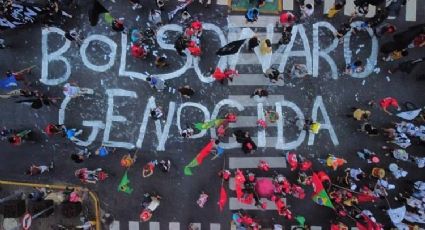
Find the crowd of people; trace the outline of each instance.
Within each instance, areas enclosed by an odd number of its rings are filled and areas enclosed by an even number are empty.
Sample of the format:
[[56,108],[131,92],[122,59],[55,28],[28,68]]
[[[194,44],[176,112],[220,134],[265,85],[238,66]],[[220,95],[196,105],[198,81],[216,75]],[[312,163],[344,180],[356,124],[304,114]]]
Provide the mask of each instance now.
[[[425,140],[425,116],[420,108],[408,104],[404,109],[395,97],[380,98],[378,103],[372,100],[366,105],[351,108],[346,115],[358,123],[356,130],[371,137],[384,136],[386,141],[379,150],[371,150],[366,147],[357,150],[357,155],[365,164],[360,166],[345,166],[349,163],[341,154],[330,154],[324,159],[309,159],[301,153],[289,152],[284,154],[292,175],[298,179],[292,181],[282,173],[271,174],[269,162],[262,160],[258,162],[258,173],[267,175],[273,179],[258,178],[254,171],[243,171],[238,169],[233,172],[224,168],[217,174],[224,184],[234,174],[237,198],[239,202],[256,206],[260,209],[267,209],[264,198],[272,202],[276,207],[278,215],[297,224],[299,229],[309,229],[309,224],[300,213],[294,214],[283,198],[291,196],[304,201],[311,186],[314,194],[313,202],[334,209],[335,217],[330,220],[331,230],[346,229],[354,223],[359,229],[375,230],[388,228],[394,225],[399,229],[418,229],[420,224],[425,224],[425,181],[414,181],[406,186],[397,185],[397,179],[408,177],[410,169],[425,168],[425,157],[418,152],[410,154],[406,149],[422,145]],[[425,47],[425,23],[402,30],[386,20],[390,17],[397,17],[402,6],[406,4],[406,0],[354,0],[355,10],[352,15],[338,26],[334,37],[341,42],[349,32],[356,34],[370,28],[377,38],[384,41],[380,48],[380,62],[398,62],[386,71],[392,75],[398,71],[410,74],[425,58],[409,58],[410,50]],[[129,34],[129,53],[133,58],[153,62],[156,68],[164,68],[170,64],[167,56],[153,51],[158,48],[156,33],[159,27],[165,24],[164,13],[167,1],[157,0],[148,15],[149,27],[128,29],[123,18],[114,17],[96,0],[90,10],[90,23],[96,26],[99,14],[104,14],[113,32]],[[63,97],[51,97],[49,93],[35,87],[34,79],[28,79],[34,66],[18,71],[8,70],[0,83],[2,90],[1,99],[16,99],[16,103],[28,104],[32,109],[39,109],[45,106],[57,106],[57,100],[92,96],[96,93],[91,89],[78,86],[74,81],[63,85]],[[224,152],[221,142],[233,136],[244,154],[255,154],[258,147],[247,130],[241,129],[229,130],[230,124],[238,122],[238,114],[231,110],[216,120],[187,125],[180,132],[181,138],[188,139],[196,132],[216,127],[217,138],[212,140],[206,152],[214,154],[213,159],[223,156]],[[188,6],[193,1],[187,1],[168,13],[168,21],[179,15],[178,23],[184,25],[184,29],[174,41],[174,47],[177,55],[199,58],[203,53],[200,42],[203,38],[203,25],[201,20],[191,15]],[[292,28],[298,24],[311,21],[314,16],[314,7],[302,0],[298,0],[299,9],[293,12],[283,11],[276,22],[281,34],[279,45],[286,45],[292,40]],[[63,10],[78,6],[75,0],[66,5],[56,0],[49,0],[48,5],[41,9],[43,25],[54,25],[60,17],[72,18],[71,14]],[[306,64],[294,64],[290,71],[281,73],[278,69],[271,67],[264,71],[264,76],[274,84],[284,79],[305,78],[308,74]],[[63,124],[47,124],[44,133],[50,137],[59,136],[78,144],[82,129],[68,127]],[[25,142],[35,142],[33,130],[15,130],[4,127],[1,132],[1,139],[18,146]],[[70,154],[70,159],[78,165],[93,157],[106,157],[116,150],[103,146],[91,150],[83,148]],[[261,221],[245,211],[239,210],[232,215],[233,223],[240,229],[261,229]],[[82,183],[96,183],[105,179],[109,176],[100,169],[81,168],[74,173]],[[240,44],[246,44],[249,52],[258,47],[261,56],[272,53],[272,41],[256,35]],[[237,69],[224,69],[211,67],[210,76],[222,86],[240,75]],[[167,174],[171,168],[171,161],[167,159],[147,161],[142,170],[142,177],[151,177],[157,167]],[[252,125],[264,129],[282,119],[283,115],[273,110],[263,110],[263,116]],[[382,113],[393,117],[394,122],[385,127],[375,127],[371,111],[378,106]],[[309,119],[297,120],[293,122],[301,130],[317,134],[321,128],[320,121]],[[144,79],[155,92],[160,93],[171,87],[165,80],[153,75],[149,75]],[[246,22],[254,25],[260,16],[260,10],[267,2],[263,0],[256,0],[253,7],[245,13]],[[25,174],[33,176],[53,172],[54,162],[49,164],[31,165]],[[0,0],[0,16],[6,19],[15,18],[12,0]],[[63,37],[81,46],[84,42],[84,35],[78,29],[67,29]],[[364,62],[357,58],[344,69],[345,74],[361,73],[364,69]],[[346,0],[336,0],[326,15],[327,19],[336,17],[346,4]],[[187,100],[196,95],[196,91],[189,85],[176,86],[181,97]],[[259,103],[266,100],[270,93],[264,88],[256,88],[250,97]],[[137,160],[137,153],[124,155],[120,163],[127,171]],[[152,120],[164,121],[164,113],[161,105],[150,110]],[[203,191],[196,202],[201,209],[208,201],[208,194]],[[376,212],[384,211],[393,223],[383,223],[376,216]],[[80,191],[72,191],[68,199],[72,202],[79,201]],[[363,203],[377,203],[381,209],[371,210],[362,207]],[[46,192],[37,190],[29,198],[36,199],[46,196]],[[377,6],[375,16],[365,19],[371,5]],[[141,1],[130,0],[133,10],[141,9]],[[350,23],[356,18],[365,21],[359,26],[354,26]],[[7,48],[5,40],[0,38],[0,48]],[[424,80],[425,74],[419,73],[415,79]],[[282,225],[276,224],[273,229],[282,229]],[[316,0],[315,5],[323,4],[322,0]],[[398,165],[412,164],[405,169]],[[202,2],[207,8],[211,1]],[[393,191],[399,191],[396,196]]]

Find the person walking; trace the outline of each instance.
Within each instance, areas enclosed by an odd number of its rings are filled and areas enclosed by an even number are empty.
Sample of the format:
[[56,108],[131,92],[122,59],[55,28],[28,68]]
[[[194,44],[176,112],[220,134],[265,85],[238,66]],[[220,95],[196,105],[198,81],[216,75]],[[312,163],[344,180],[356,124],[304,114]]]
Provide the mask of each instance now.
[[397,73],[395,72],[399,71],[410,74],[415,68],[417,64],[418,64],[425,61],[425,57],[421,57],[423,58],[420,58],[403,62],[396,64],[398,65],[394,67],[389,69],[388,72],[390,74]]
[[71,154],[71,160],[78,164],[84,162],[84,160],[89,158],[91,156],[91,152],[86,148],[82,149],[81,149],[76,153]]
[[313,8],[312,4],[308,4],[304,5],[301,5],[300,8],[301,12],[301,16],[300,19],[304,20],[312,16],[314,12],[314,8]]
[[65,35],[65,38],[72,42],[75,42],[79,48],[83,43],[84,37],[82,36],[80,32],[79,33],[76,29],[66,30],[64,37]]
[[346,3],[346,1],[344,0],[337,0],[332,7],[328,10],[327,15],[328,18],[332,18],[336,16],[337,13],[341,11],[344,7]]
[[159,92],[161,92],[165,89],[166,85],[165,81],[163,79],[155,77],[151,75],[150,74],[147,78],[146,76],[146,81],[150,83],[151,88],[155,89]]
[[249,8],[245,14],[246,22],[247,23],[252,23],[258,20],[259,12],[258,8],[250,8],[250,10]]
[[93,95],[94,93],[93,89],[86,88],[80,87],[77,84],[73,83],[66,83],[63,87],[63,92],[66,97],[69,97],[74,98],[86,95]]
[[346,116],[351,117],[353,117],[355,120],[360,121],[367,121],[369,118],[371,114],[371,112],[367,110],[365,110],[358,108],[354,107],[350,110],[352,110],[352,114]]
[[184,98],[190,99],[195,93],[194,89],[192,89],[189,85],[185,85],[185,86],[179,88],[178,90],[181,96],[186,97]]
[[32,164],[28,170],[27,169],[26,174],[31,176],[36,175],[40,175],[48,172],[54,169],[54,165],[53,161],[52,161],[49,166],[44,165],[40,165],[38,166],[34,164]]
[[163,107],[160,106],[156,107],[157,108],[151,110],[150,114],[152,118],[152,119],[157,120],[162,118],[163,117],[163,113],[162,108]]
[[401,106],[400,108],[398,101],[395,98],[391,97],[387,97],[382,99],[381,99],[379,103],[381,109],[386,113],[390,115],[392,115],[392,113],[387,110],[391,107],[395,107],[399,112],[401,110]]
[[363,64],[361,60],[355,60],[354,62],[346,66],[346,68],[344,72],[346,74],[359,73],[363,71],[364,69]]
[[271,54],[272,50],[272,45],[270,39],[263,39],[265,40],[261,40],[260,45],[260,53],[263,55]]

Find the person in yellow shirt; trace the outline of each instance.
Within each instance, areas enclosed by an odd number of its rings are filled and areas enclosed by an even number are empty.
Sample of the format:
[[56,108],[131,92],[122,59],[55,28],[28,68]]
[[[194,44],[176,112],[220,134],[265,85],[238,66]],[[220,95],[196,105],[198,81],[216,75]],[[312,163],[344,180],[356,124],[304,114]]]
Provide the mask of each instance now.
[[333,18],[337,13],[342,10],[345,4],[345,1],[338,0],[328,11],[327,16],[329,18]]
[[314,134],[318,134],[319,130],[320,130],[321,124],[317,122],[313,122],[310,126],[310,131]]
[[260,52],[262,55],[266,55],[271,53],[272,51],[272,45],[270,39],[265,39],[260,42]]
[[368,120],[371,114],[371,112],[367,110],[365,110],[358,108],[352,108],[353,113],[349,116],[352,116],[355,120],[360,121],[364,121]]

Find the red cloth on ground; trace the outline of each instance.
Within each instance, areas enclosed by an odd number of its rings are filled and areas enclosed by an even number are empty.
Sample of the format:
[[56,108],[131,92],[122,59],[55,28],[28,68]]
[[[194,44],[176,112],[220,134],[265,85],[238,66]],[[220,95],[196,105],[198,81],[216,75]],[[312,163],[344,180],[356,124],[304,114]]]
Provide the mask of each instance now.
[[383,99],[380,102],[380,107],[384,109],[386,109],[390,106],[399,107],[398,101],[395,98],[391,97],[387,97]]

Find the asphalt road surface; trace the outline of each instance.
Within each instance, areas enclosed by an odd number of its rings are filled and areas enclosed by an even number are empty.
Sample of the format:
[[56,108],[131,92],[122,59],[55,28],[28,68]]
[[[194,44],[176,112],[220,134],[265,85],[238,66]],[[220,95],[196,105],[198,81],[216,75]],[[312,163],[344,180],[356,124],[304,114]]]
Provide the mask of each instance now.
[[[35,110],[26,105],[5,99],[1,100],[0,125],[16,129],[32,129],[36,135],[36,143],[25,143],[20,146],[13,146],[5,142],[0,143],[1,149],[0,178],[4,179],[56,183],[80,183],[73,171],[82,167],[105,169],[111,177],[97,184],[87,186],[98,192],[104,210],[113,214],[116,220],[111,229],[174,229],[186,229],[189,223],[199,223],[202,229],[230,229],[231,212],[245,207],[266,228],[277,222],[287,227],[297,224],[278,216],[272,205],[266,210],[241,206],[235,199],[234,185],[225,183],[230,199],[221,213],[217,205],[221,183],[216,173],[224,167],[231,169],[250,169],[262,177],[272,177],[274,171],[282,173],[292,181],[296,181],[296,173],[290,171],[282,157],[285,152],[295,148],[296,152],[313,161],[313,170],[325,170],[333,177],[344,174],[342,169],[333,172],[318,161],[331,154],[345,158],[348,162],[347,167],[360,167],[369,174],[373,166],[357,157],[356,151],[366,148],[376,151],[381,155],[380,167],[386,168],[394,159],[384,156],[381,146],[386,144],[384,136],[370,137],[355,131],[360,124],[345,116],[353,106],[372,110],[371,122],[380,128],[400,119],[385,114],[377,106],[369,107],[367,102],[391,96],[403,103],[409,101],[420,107],[425,104],[423,81],[415,81],[415,76],[425,71],[425,65],[420,65],[410,74],[388,74],[387,70],[397,62],[383,62],[378,54],[379,45],[391,39],[387,37],[378,39],[364,31],[353,34],[339,45],[330,32],[348,19],[349,9],[332,19],[328,19],[323,15],[324,8],[329,7],[330,1],[316,7],[314,16],[295,27],[293,39],[287,47],[277,45],[280,33],[274,22],[278,20],[278,16],[262,15],[257,23],[247,25],[242,14],[228,14],[227,6],[213,3],[207,10],[196,2],[189,6],[190,13],[204,23],[204,31],[200,43],[203,51],[199,60],[177,54],[173,48],[173,43],[182,27],[178,18],[160,28],[158,34],[158,45],[152,49],[156,55],[166,55],[170,65],[161,70],[154,66],[154,55],[149,55],[145,60],[137,60],[129,54],[130,35],[114,32],[102,18],[97,26],[90,27],[87,14],[88,5],[83,2],[77,10],[72,10],[73,18],[65,20],[54,27],[43,28],[38,24],[4,32],[0,35],[11,48],[0,50],[0,71],[19,70],[35,64],[35,70],[27,76],[33,87],[63,99],[62,87],[67,82],[76,82],[79,86],[93,89],[95,94],[68,100],[59,100],[57,105]],[[184,176],[183,169],[216,133],[211,129],[190,139],[181,139],[178,128],[190,124],[221,117],[230,110],[238,113],[239,120],[226,132],[242,129],[249,131],[259,146],[254,155],[245,155],[231,137],[224,138],[223,143],[227,142],[224,156],[214,160],[206,159],[200,167],[194,168],[194,176]],[[106,157],[95,156],[79,164],[74,163],[68,156],[82,147],[60,137],[48,137],[42,132],[47,123],[60,123],[61,119],[68,126],[84,130],[79,145],[86,145],[93,151],[103,144],[118,148]],[[309,186],[306,199],[286,198],[294,215],[303,215],[309,225],[329,229],[329,221],[335,217],[334,210],[315,204],[310,198],[312,190]],[[239,54],[228,58],[215,56],[215,51],[228,42],[251,36],[254,32],[261,38],[269,37],[272,41],[273,55],[268,59],[242,48]],[[107,0],[105,5],[114,17],[124,17],[127,29],[147,27],[147,10],[153,3],[143,3],[142,10],[132,10],[129,2],[117,0],[117,4]],[[285,79],[277,84],[271,84],[262,76],[262,68],[269,63],[283,71],[290,71],[293,64],[308,64],[312,75],[302,79]],[[402,9],[399,18],[387,20],[395,24],[400,31],[425,22],[425,2],[408,0],[409,5]],[[159,193],[163,198],[150,223],[139,223],[142,194],[154,191]],[[136,164],[127,172],[134,190],[131,195],[117,191],[118,184],[125,171],[120,165],[120,159],[125,154],[135,152],[132,148],[138,148]],[[397,185],[397,190],[390,191],[390,204],[398,206],[392,197],[412,181],[424,178],[421,170],[411,163],[396,162],[410,173],[406,178],[398,180],[389,175],[389,180]],[[232,83],[222,85],[211,80],[208,72],[218,64],[236,67],[240,74]],[[152,177],[142,178],[141,173],[143,165],[154,159],[171,159],[171,172],[165,174],[157,169]],[[318,135],[302,134],[295,125],[296,116],[316,119],[324,125]],[[283,114],[277,124],[271,124],[263,131],[255,125],[263,110],[275,110]],[[361,205],[361,209],[370,209],[387,230],[393,225],[381,209],[386,206],[386,201],[382,200],[374,204]],[[53,160],[56,166],[55,170],[45,175],[30,177],[23,173],[30,164],[47,164]],[[86,39],[81,49],[74,43],[67,43],[61,32],[73,28],[78,28]],[[353,77],[343,73],[346,65],[356,59],[362,60],[368,72]],[[148,73],[165,78],[168,87],[162,92],[154,91],[144,79]],[[156,123],[149,117],[148,108],[154,103],[163,107],[165,121]],[[270,96],[264,101],[258,102],[248,96],[258,87],[267,89]],[[183,85],[189,85],[197,91],[191,99],[182,98],[176,90]],[[256,162],[263,157],[274,163],[272,170],[262,173],[256,167]],[[210,196],[204,208],[199,208],[195,202],[202,190]],[[407,152],[420,156],[425,150],[420,144],[414,144]],[[424,48],[409,49],[409,59],[423,56]],[[351,219],[346,218],[342,220],[351,227],[356,225]],[[174,9],[174,3],[170,3],[165,12]],[[283,1],[290,8],[291,1]],[[299,6],[294,2],[293,10]]]

